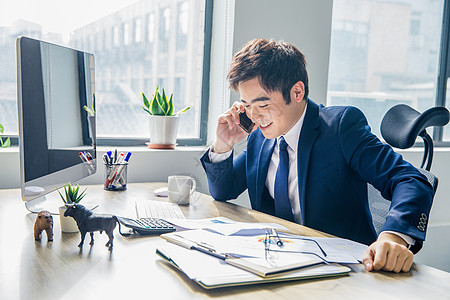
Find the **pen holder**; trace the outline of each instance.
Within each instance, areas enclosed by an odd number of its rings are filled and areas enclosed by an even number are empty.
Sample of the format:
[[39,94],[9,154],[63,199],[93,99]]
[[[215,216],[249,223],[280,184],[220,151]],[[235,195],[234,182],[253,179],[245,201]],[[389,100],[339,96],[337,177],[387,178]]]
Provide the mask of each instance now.
[[127,162],[121,163],[105,164],[105,178],[104,189],[111,191],[119,191],[127,189],[127,170],[128,164]]

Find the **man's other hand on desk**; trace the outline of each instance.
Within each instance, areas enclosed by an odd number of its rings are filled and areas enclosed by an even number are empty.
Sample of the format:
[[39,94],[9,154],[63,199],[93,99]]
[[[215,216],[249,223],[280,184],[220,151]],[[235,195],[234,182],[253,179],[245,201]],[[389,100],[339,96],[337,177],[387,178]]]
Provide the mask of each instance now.
[[390,233],[381,233],[376,241],[370,245],[363,255],[363,263],[367,271],[379,271],[377,270],[392,271],[397,273],[402,272],[408,272],[412,266],[414,254],[408,249],[407,244],[400,236]]

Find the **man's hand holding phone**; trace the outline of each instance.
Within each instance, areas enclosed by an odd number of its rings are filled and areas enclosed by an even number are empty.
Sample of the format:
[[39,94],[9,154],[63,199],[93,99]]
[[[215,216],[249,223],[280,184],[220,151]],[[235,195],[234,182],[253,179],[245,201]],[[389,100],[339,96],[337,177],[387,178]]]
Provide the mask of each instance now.
[[254,124],[248,117],[245,112],[245,110],[242,103],[236,101],[231,108],[221,115],[220,115],[218,119],[218,123],[216,131],[216,140],[213,146],[213,152],[218,153],[224,153],[232,150],[233,146],[237,143],[243,140],[254,128]]

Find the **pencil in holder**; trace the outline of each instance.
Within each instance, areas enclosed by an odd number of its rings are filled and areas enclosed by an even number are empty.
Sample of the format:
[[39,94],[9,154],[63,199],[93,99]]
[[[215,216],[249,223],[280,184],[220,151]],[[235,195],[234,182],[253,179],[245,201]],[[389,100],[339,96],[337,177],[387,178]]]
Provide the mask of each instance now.
[[111,191],[119,191],[127,189],[127,171],[128,163],[124,162],[120,163],[105,164],[105,180],[104,189]]

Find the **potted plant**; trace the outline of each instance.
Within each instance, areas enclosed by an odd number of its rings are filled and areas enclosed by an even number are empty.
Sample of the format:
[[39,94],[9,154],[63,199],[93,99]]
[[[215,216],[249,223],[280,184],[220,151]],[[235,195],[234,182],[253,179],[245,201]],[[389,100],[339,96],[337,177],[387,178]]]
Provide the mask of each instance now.
[[[9,137],[4,140],[0,137],[0,148],[6,148],[10,146],[11,144],[10,139]],[[4,128],[2,124],[0,124],[0,134],[3,134],[4,130]]]
[[152,100],[148,101],[147,97],[142,92],[143,100],[143,110],[147,112],[150,116],[150,143],[147,143],[148,147],[154,149],[174,149],[176,142],[179,118],[180,114],[185,112],[191,107],[188,106],[179,111],[174,114],[173,93],[168,100],[164,88],[162,90],[162,96],[159,92],[159,87],[158,85]]
[[64,196],[58,191],[59,194],[64,203],[64,206],[59,207],[59,212],[61,228],[62,232],[71,233],[79,231],[76,221],[71,217],[64,217],[64,213],[68,207],[80,202],[84,198],[86,189],[79,193],[79,185],[73,186],[70,182],[64,186],[65,195]]

